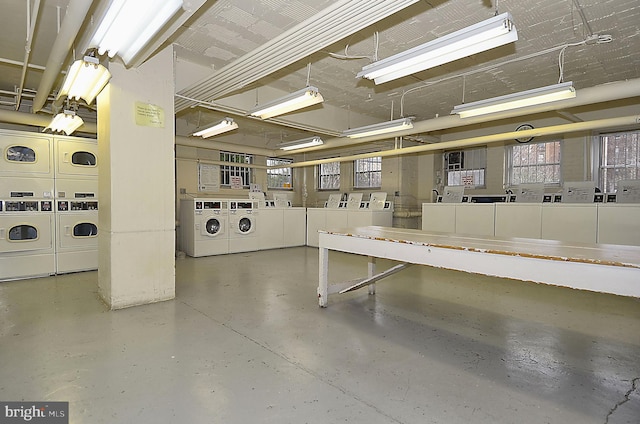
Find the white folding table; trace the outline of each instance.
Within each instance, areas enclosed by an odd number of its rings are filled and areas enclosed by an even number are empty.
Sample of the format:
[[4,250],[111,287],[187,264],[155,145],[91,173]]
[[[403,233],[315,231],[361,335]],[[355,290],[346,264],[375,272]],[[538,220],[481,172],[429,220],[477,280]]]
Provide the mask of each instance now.
[[[493,276],[633,297],[640,297],[640,246],[568,243],[554,240],[504,238],[485,236],[465,236],[405,229],[371,226],[339,230],[319,231],[319,284],[317,292],[320,307],[326,307],[329,295],[368,287],[370,294],[376,293],[374,283],[413,264],[423,265]],[[329,250],[369,256],[368,276],[359,280],[329,284]],[[401,263],[376,275],[376,258],[390,259]]]

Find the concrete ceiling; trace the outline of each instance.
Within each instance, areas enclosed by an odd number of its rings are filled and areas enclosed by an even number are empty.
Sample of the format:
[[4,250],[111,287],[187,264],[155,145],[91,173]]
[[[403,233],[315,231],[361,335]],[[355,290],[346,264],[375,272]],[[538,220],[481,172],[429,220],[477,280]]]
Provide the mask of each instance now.
[[[413,116],[418,121],[448,115],[454,105],[553,84],[559,81],[559,55],[564,44],[563,81],[573,81],[577,90],[615,81],[640,78],[640,3],[636,0],[474,0],[444,0],[418,1],[387,17],[374,17],[375,22],[334,41],[331,37],[333,21],[323,16],[323,12],[339,3],[331,0],[209,0],[173,33],[163,45],[173,44],[176,54],[177,94],[198,93],[190,99],[211,103],[208,107],[176,96],[178,135],[187,136],[197,128],[230,115],[239,122],[240,129],[215,140],[272,149],[277,143],[318,134],[335,135],[347,128],[404,116]],[[355,79],[355,75],[375,54],[374,34],[378,34],[377,56],[381,59],[491,17],[499,12],[511,12],[520,40],[512,44],[377,86],[372,81]],[[3,29],[0,41],[0,84],[2,108],[15,108],[16,92],[20,85],[27,30],[27,2],[23,0],[3,0],[0,21]],[[24,84],[23,110],[28,109],[30,93],[36,90],[56,35],[58,10],[63,17],[69,0],[41,0],[37,23]],[[255,105],[303,88],[308,83],[319,88],[326,102],[307,111],[280,116],[274,123],[245,118],[246,111]],[[247,77],[245,85],[229,90],[204,90],[204,84],[217,74],[255,55],[267,55],[272,59],[259,78]],[[317,24],[317,47],[301,52],[295,62],[286,63],[277,59],[289,51],[265,49],[274,40],[306,21]],[[582,43],[592,36],[611,36],[611,43]],[[365,56],[358,59],[340,59],[338,55]]]

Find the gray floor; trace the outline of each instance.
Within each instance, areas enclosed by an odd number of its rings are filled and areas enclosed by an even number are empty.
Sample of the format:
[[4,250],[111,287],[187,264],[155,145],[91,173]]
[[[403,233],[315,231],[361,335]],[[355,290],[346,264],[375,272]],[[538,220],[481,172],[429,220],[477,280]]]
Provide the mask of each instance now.
[[[378,283],[376,296],[368,296],[366,290],[330,297],[328,309],[317,307],[317,249],[305,247],[176,261],[176,300],[109,313],[97,296],[97,272],[90,272],[30,280],[0,283],[0,400],[69,400],[71,423],[502,423],[640,423],[640,300],[465,274],[415,266]],[[353,279],[366,273],[365,258],[331,252],[331,280]]]

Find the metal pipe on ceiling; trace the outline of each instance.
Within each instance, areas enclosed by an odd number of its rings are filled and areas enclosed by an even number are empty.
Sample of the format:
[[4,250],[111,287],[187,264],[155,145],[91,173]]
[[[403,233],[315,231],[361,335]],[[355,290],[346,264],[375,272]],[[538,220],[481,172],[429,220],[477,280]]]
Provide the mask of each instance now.
[[[46,128],[51,123],[51,116],[34,114],[30,113],[25,113],[17,111],[0,109],[0,122]],[[97,124],[85,122],[77,131],[82,133],[95,134],[97,133]]]
[[[565,124],[521,131],[514,131],[491,135],[474,137],[432,144],[415,146],[361,154],[332,158],[298,162],[286,166],[292,168],[313,166],[326,163],[351,161],[374,157],[381,157],[398,156],[451,149],[457,149],[480,145],[483,145],[525,137],[534,137],[588,131],[600,129],[621,127],[640,124],[640,114],[628,116]],[[269,169],[283,168],[284,166],[270,166]]]
[[40,4],[40,0],[35,0],[32,11],[30,1],[27,1],[27,32],[25,46],[25,54],[22,69],[21,77],[17,94],[15,110],[19,110],[27,72],[29,61],[33,40],[33,36],[38,19]]
[[53,45],[42,76],[33,105],[33,112],[35,113],[42,110],[56,80],[59,76],[60,72],[72,49],[73,44],[84,21],[92,5],[93,1],[89,0],[70,0],[59,32]]
[[[417,2],[417,0],[398,0],[391,2],[384,0],[355,1],[343,0],[330,6],[260,47],[250,52],[206,78],[179,93],[185,96],[209,101],[223,97],[264,77],[310,55],[323,48],[336,42]],[[186,109],[192,104],[183,98],[176,101],[176,112]]]
[[192,147],[213,150],[219,150],[236,152],[241,153],[251,154],[269,157],[274,155],[274,151],[269,149],[235,144],[228,143],[212,140],[205,140],[180,136],[175,136],[175,144],[179,146]]
[[[22,62],[5,58],[0,58],[0,63],[3,63],[11,65],[22,66],[24,65],[24,62]],[[44,71],[45,67],[43,66],[31,64],[27,64],[28,68],[33,69]]]
[[[592,87],[576,90],[576,98],[524,108],[488,115],[462,119],[457,115],[452,115],[414,122],[412,129],[394,133],[393,137],[399,137],[450,129],[523,116],[552,111],[559,111],[593,104],[619,100],[634,97],[640,97],[640,78],[609,83]],[[379,135],[354,139],[339,137],[325,140],[322,146],[308,148],[297,150],[296,154],[333,148],[352,146],[358,144],[389,139],[388,135]]]

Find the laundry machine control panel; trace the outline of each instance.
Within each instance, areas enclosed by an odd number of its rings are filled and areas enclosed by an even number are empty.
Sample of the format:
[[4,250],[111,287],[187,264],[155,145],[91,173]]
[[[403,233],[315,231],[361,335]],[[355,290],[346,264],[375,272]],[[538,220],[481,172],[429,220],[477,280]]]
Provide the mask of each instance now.
[[[38,201],[5,201],[5,210],[8,212],[14,212],[35,211],[39,211]],[[50,208],[50,203],[49,206]]]
[[89,211],[98,210],[98,201],[58,201],[58,206],[57,210],[60,212],[71,211]]
[[241,210],[239,209],[245,210],[250,209],[248,210],[254,209],[254,202],[250,201],[234,201],[230,202],[230,209],[233,210]]

